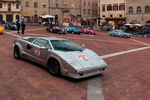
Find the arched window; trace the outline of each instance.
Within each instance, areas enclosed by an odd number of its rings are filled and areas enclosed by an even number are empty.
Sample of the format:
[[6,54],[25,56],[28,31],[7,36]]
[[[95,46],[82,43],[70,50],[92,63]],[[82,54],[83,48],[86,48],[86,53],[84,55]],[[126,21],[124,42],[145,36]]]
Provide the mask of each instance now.
[[129,7],[129,14],[133,14],[133,7]]
[[29,2],[27,0],[25,3],[25,7],[29,7]]
[[141,12],[141,7],[139,5],[137,8],[137,14],[140,14]]
[[34,8],[38,8],[38,3],[36,2],[34,2]]
[[83,9],[83,14],[86,14],[86,9]]
[[148,13],[146,14],[150,13],[150,7],[149,6],[145,6],[145,13]]

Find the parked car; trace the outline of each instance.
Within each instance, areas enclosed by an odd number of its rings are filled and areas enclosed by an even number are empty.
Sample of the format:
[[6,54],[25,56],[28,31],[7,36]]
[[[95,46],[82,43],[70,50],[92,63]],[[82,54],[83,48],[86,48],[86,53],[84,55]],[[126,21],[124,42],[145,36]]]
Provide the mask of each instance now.
[[122,37],[129,38],[133,35],[128,33],[127,33],[122,30],[115,30],[113,31],[109,31],[108,34],[112,36],[118,36]]
[[80,34],[79,35],[83,32],[82,31],[77,29],[73,27],[68,27],[66,28],[68,33],[76,34]]
[[96,35],[96,31],[92,30],[89,28],[86,28],[82,29],[83,33],[92,35]]
[[17,30],[17,26],[16,23],[10,22],[5,25],[5,29],[13,30]]
[[1,36],[4,32],[4,29],[1,25],[0,27],[0,34]]
[[67,31],[57,26],[52,26],[54,27],[49,27],[45,30],[48,32],[51,32],[61,34],[66,34],[67,32]]
[[106,66],[107,66],[106,62],[98,55],[93,51],[84,47],[74,43],[68,40],[60,38],[50,37],[23,37],[15,40],[14,41],[14,58],[16,59],[25,58],[42,65],[48,68],[49,71],[51,75],[57,76],[61,75],[68,76],[73,78],[78,79],[95,75],[102,73],[106,70]]

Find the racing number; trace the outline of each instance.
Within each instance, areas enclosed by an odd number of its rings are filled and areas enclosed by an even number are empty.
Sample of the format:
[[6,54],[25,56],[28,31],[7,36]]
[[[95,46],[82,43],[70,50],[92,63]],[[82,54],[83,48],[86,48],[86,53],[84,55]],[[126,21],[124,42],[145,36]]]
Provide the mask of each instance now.
[[85,61],[88,61],[88,58],[83,55],[80,55],[79,58]]
[[40,56],[40,49],[38,48],[35,49],[35,54],[36,56]]

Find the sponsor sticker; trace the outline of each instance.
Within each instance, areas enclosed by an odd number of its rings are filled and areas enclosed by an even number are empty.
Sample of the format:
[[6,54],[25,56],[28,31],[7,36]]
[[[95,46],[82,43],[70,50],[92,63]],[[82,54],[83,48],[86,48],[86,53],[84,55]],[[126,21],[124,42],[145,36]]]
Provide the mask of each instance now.
[[79,58],[84,61],[88,61],[88,58],[83,55],[80,55]]
[[35,54],[36,56],[40,56],[40,49],[38,48],[35,49]]

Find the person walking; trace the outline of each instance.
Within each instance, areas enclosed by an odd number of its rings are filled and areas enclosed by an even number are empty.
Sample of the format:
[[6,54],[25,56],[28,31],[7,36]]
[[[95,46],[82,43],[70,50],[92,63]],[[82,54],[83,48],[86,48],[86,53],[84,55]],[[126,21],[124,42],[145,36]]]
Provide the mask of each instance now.
[[18,20],[16,22],[18,34],[20,33],[20,24]]
[[24,21],[21,22],[22,29],[22,33],[23,35],[25,30],[26,24],[24,22]]

